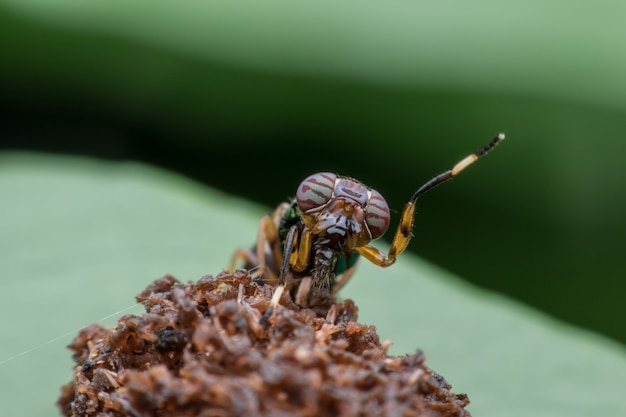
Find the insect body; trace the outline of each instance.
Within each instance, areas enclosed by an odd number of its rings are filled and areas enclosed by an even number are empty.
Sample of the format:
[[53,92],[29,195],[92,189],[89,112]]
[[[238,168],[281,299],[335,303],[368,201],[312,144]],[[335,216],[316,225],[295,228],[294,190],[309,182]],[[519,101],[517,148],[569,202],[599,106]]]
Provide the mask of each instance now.
[[357,259],[361,256],[380,267],[387,267],[393,264],[410,242],[414,219],[416,201],[422,194],[451,179],[479,158],[487,153],[504,139],[504,134],[498,134],[492,141],[478,151],[462,159],[451,169],[431,179],[419,188],[405,205],[388,254],[370,245],[371,241],[380,237],[387,231],[390,221],[390,212],[386,201],[379,192],[366,186],[357,180],[327,172],[313,174],[304,180],[299,186],[294,200],[280,205],[271,216],[264,216],[261,221],[255,251],[240,250],[235,253],[233,262],[243,260],[247,268],[258,267],[257,274],[267,282],[278,285],[266,317],[277,303],[285,289],[297,288],[295,303],[304,306],[308,305],[311,293],[318,289],[328,289],[333,295],[346,283],[353,273]]

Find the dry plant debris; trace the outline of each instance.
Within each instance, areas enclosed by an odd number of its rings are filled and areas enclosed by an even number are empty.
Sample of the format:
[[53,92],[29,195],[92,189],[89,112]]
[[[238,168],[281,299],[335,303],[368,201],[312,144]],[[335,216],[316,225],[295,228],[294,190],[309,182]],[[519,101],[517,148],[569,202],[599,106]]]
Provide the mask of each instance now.
[[256,282],[243,269],[232,273],[222,273],[216,277],[207,276],[196,282],[183,284],[169,275],[157,280],[135,298],[146,307],[146,313],[140,316],[129,315],[121,318],[115,329],[92,325],[82,330],[70,345],[76,365],[73,380],[63,387],[58,405],[65,416],[132,417],[162,416],[175,417],[249,416],[471,416],[464,408],[469,402],[467,395],[454,395],[444,379],[426,366],[424,354],[389,356],[386,351],[389,344],[381,343],[374,327],[357,323],[357,308],[351,300],[337,302],[330,298],[315,311],[297,307],[286,293],[267,326],[260,325],[260,318],[269,305],[273,287]]

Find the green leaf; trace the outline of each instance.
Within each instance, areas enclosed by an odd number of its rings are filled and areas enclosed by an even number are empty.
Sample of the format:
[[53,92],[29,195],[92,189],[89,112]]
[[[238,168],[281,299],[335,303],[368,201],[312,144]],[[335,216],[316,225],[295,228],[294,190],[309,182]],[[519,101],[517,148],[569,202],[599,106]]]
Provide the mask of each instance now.
[[404,1],[382,2],[361,0],[301,2],[266,0],[262,2],[231,0],[198,1],[116,0],[87,2],[78,0],[4,0],[7,5],[25,15],[35,17],[50,23],[94,32],[111,33],[232,65],[289,73],[355,78],[390,85],[426,85],[430,87],[467,88],[491,91],[509,90],[525,94],[546,94],[573,99],[583,99],[624,108],[622,75],[626,70],[626,55],[619,54],[626,31],[622,18],[626,10],[623,2],[590,3],[559,0],[546,3],[538,0],[500,3],[488,0],[469,2]]
[[[253,243],[259,217],[267,210],[205,188],[183,178],[136,163],[106,163],[83,159],[9,153],[0,155],[0,257],[3,343],[0,347],[0,416],[52,416],[59,387],[72,379],[70,352],[64,348],[81,327],[113,314],[141,314],[142,308],[134,304],[134,296],[153,280],[169,272],[184,281],[215,273],[228,266],[233,249]],[[625,415],[622,390],[626,385],[626,356],[623,349],[607,339],[563,324],[505,298],[475,288],[407,253],[392,268],[382,270],[364,262],[341,295],[355,300],[360,309],[360,321],[376,325],[382,338],[394,340],[393,355],[424,349],[428,364],[451,383],[455,392],[467,392],[472,400],[470,411],[476,416],[560,416]],[[115,316],[104,322],[114,325]]]

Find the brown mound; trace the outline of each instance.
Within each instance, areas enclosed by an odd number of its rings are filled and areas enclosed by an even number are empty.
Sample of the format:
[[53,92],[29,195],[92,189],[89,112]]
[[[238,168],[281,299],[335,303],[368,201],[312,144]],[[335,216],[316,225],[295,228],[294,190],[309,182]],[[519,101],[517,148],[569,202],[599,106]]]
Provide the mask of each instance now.
[[258,321],[268,307],[273,288],[253,282],[248,274],[242,270],[234,273],[223,273],[216,277],[207,276],[197,282],[183,285],[169,275],[157,280],[138,296],[137,300],[145,305],[146,313],[141,316],[126,316],[120,319],[116,329],[105,329],[95,324],[83,329],[69,347],[77,364],[73,381],[64,386],[58,404],[65,416],[190,416],[471,416],[464,408],[469,402],[467,396],[452,394],[444,379],[425,366],[423,353],[393,357],[386,354],[386,345],[381,343],[374,327],[357,323],[357,308],[350,299],[339,303],[329,299],[324,312],[298,308],[287,294],[265,328]]

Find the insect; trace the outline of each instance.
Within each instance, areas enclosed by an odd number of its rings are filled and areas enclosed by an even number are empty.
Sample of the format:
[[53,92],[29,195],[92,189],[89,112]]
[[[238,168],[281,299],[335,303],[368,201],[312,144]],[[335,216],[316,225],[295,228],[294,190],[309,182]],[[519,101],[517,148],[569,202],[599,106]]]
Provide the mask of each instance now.
[[476,152],[465,157],[450,169],[436,176],[417,189],[404,207],[388,254],[370,245],[371,241],[380,238],[387,231],[390,221],[390,210],[383,196],[355,179],[328,172],[315,173],[302,181],[293,200],[280,204],[271,215],[264,216],[260,221],[256,245],[253,250],[239,249],[233,256],[233,267],[240,260],[247,269],[256,268],[255,274],[266,282],[277,286],[269,308],[264,316],[266,322],[285,290],[295,290],[295,303],[305,307],[312,303],[311,296],[319,291],[328,291],[333,295],[342,288],[354,273],[357,261],[360,256],[381,267],[390,267],[411,241],[416,202],[419,197],[435,187],[451,179],[494,148],[505,136],[501,132],[490,142]]

